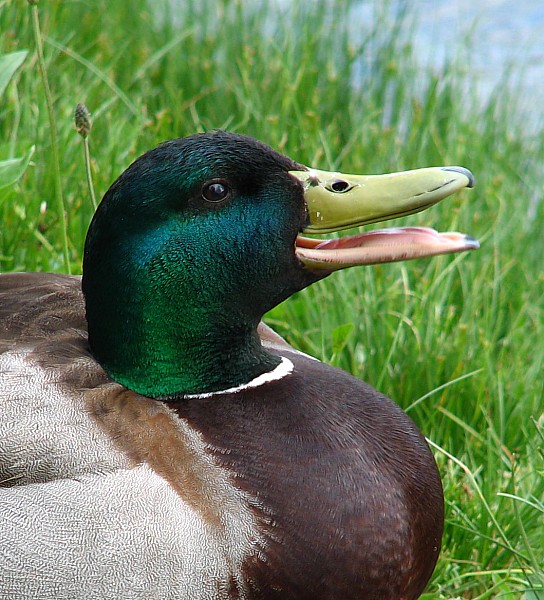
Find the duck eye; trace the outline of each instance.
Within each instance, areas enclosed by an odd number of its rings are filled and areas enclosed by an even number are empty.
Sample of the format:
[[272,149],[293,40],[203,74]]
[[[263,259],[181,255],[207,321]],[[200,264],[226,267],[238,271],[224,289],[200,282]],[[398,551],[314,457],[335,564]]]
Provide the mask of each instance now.
[[338,193],[343,193],[347,191],[353,187],[347,181],[338,179],[340,180],[338,180],[333,181],[330,185],[330,189],[335,192]]
[[206,200],[210,202],[219,202],[225,199],[229,193],[229,189],[227,185],[223,182],[219,181],[214,181],[204,185],[202,189],[202,197]]

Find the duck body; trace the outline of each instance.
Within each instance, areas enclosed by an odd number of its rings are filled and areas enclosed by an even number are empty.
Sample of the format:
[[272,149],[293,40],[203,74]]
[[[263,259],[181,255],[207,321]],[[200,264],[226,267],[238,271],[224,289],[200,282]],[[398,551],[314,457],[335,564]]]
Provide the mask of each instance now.
[[[426,443],[409,418],[396,405],[356,378],[286,347],[273,346],[270,351],[291,361],[295,367],[290,375],[257,388],[176,402],[155,402],[112,382],[88,352],[80,278],[42,274],[0,275],[0,301],[5,308],[15,301],[19,308],[14,319],[2,314],[2,342],[10,335],[18,340],[17,348],[2,344],[2,383],[8,388],[22,378],[26,383],[16,396],[5,387],[1,440],[3,486],[0,490],[3,554],[1,598],[99,598],[112,597],[203,598],[417,598],[438,556],[442,527],[441,481]],[[18,423],[18,436],[13,436],[13,423]]]
[[[289,179],[286,194],[297,198],[284,230],[273,234],[268,244],[278,244],[271,267],[238,222],[227,232],[228,246],[215,239],[206,264],[212,269],[211,252],[223,255],[217,276],[207,282],[192,260],[208,252],[197,233],[186,247],[180,242],[179,221],[188,217],[168,214],[176,196],[171,173],[178,165],[165,165],[164,146],[157,168],[152,156],[139,161],[109,190],[88,234],[82,295],[80,278],[47,274],[0,274],[0,532],[0,598],[142,598],[205,599],[253,598],[413,600],[421,595],[438,559],[443,525],[443,493],[435,462],[424,439],[410,419],[394,403],[358,379],[299,352],[258,323],[263,312],[288,295],[331,272],[306,267],[293,253],[294,239],[307,219],[299,189]],[[266,185],[280,186],[284,172],[300,166],[243,136],[218,133],[202,137],[198,155],[206,157],[206,171],[195,185],[205,199],[212,198],[214,219],[223,218],[239,195],[252,212]],[[236,179],[222,168],[218,176],[209,165],[223,143],[223,155],[241,146],[256,155],[264,153],[271,176],[266,180]],[[224,266],[256,251],[248,268],[236,268],[227,282]],[[170,368],[172,352],[182,366],[192,347],[198,355],[182,374]],[[197,225],[205,210],[194,200],[190,208],[190,228]],[[260,235],[268,235],[271,222],[280,221],[278,205],[268,213]],[[159,200],[159,214],[144,215],[151,201],[145,192],[146,185]],[[138,190],[131,209],[124,206],[123,185]],[[169,166],[168,194],[162,193],[159,171]],[[217,204],[226,187],[232,191],[222,207]],[[264,293],[255,279],[264,268]],[[134,221],[135,208],[144,210],[142,220]],[[123,230],[101,223],[109,218]],[[181,197],[201,198],[185,189]],[[124,348],[120,355],[111,350],[111,344]],[[197,300],[196,288],[209,286]],[[214,327],[207,336],[204,331],[206,321]],[[122,325],[123,305],[130,307]],[[268,195],[286,202],[280,192]]]

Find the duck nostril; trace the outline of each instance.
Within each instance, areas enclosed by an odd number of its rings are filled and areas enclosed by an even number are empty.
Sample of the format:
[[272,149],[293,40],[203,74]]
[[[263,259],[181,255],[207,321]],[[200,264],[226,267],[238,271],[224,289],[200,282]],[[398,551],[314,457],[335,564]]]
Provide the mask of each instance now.
[[331,190],[338,193],[342,193],[347,191],[347,190],[351,188],[351,186],[347,181],[343,180],[337,180],[333,182],[330,185]]

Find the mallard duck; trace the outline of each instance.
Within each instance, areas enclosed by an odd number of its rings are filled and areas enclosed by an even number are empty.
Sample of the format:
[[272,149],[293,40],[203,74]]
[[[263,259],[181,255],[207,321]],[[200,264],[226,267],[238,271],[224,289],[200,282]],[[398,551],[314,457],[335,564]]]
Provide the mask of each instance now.
[[327,241],[306,237],[417,212],[472,183],[471,173],[460,167],[433,168],[369,177],[312,170],[245,136],[219,131],[168,141],[138,158],[110,187],[91,222],[84,251],[83,278],[52,274],[20,273],[0,275],[0,442],[1,598],[58,599],[149,598],[198,599],[257,598],[403,600],[418,598],[432,574],[440,549],[443,524],[443,498],[440,477],[427,444],[409,417],[386,397],[358,379],[294,349],[260,322],[264,313],[294,293],[341,268],[474,249],[478,242],[464,235],[416,227],[381,230]]

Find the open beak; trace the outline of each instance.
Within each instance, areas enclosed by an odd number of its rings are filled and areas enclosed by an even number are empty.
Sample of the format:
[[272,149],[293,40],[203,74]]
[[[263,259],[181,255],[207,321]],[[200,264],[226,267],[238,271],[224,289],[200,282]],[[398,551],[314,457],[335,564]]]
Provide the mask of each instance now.
[[[473,187],[474,179],[470,171],[461,167],[433,167],[383,175],[363,176],[328,172],[310,169],[306,171],[291,171],[290,174],[302,182],[310,223],[302,232],[313,234],[321,234],[409,215],[423,210],[465,187]],[[480,245],[474,238],[455,232],[439,233],[432,229],[421,227],[402,227],[378,230],[335,239],[323,240],[297,236],[295,249],[298,259],[309,269],[319,271],[331,271],[358,265],[384,263],[475,249]]]

